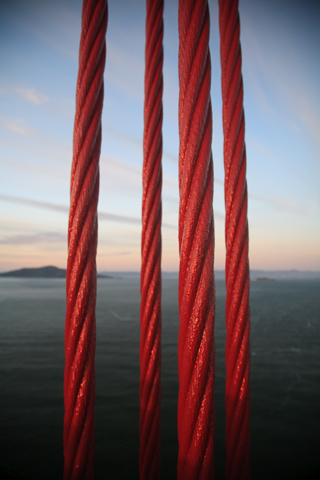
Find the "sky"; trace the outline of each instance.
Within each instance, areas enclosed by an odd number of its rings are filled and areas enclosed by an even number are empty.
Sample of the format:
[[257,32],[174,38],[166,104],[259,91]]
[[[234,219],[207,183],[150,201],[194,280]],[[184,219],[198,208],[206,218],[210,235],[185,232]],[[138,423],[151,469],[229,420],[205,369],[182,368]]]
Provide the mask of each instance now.
[[[281,270],[320,270],[320,2],[307,0],[240,0],[240,14],[247,164],[249,238],[250,269]],[[0,271],[49,265],[67,268],[67,232],[72,144],[82,4],[79,0],[0,0]],[[99,218],[97,266],[99,271],[138,271],[140,267],[144,77],[145,1],[109,0],[109,16],[107,32],[107,58],[104,78],[105,92],[102,120],[102,142],[100,164]],[[179,193],[178,188],[178,0],[166,1],[164,12],[163,182],[162,267],[164,271],[179,271],[178,234]],[[209,1],[211,30],[210,45],[212,67],[213,151],[214,171],[215,269],[225,269],[224,220],[225,215],[221,83],[218,17],[218,0]]]

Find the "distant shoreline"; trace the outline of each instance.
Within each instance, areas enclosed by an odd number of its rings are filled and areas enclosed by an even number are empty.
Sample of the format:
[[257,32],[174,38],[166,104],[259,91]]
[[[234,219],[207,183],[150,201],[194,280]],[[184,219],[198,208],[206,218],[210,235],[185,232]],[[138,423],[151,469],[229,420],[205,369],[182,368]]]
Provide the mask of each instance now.
[[[46,267],[34,268],[24,268],[3,273],[0,273],[0,277],[11,278],[40,278],[44,279],[46,278],[50,279],[59,278],[66,278],[66,269],[62,269],[54,266],[44,266]],[[114,278],[110,275],[98,274],[98,278]]]
[[250,279],[252,280],[250,281],[261,282],[271,282],[276,280],[274,278],[264,277],[254,277]]
[[[320,272],[312,271],[289,270],[285,271],[275,270],[250,270],[250,281],[255,282],[266,282],[278,280],[320,280]],[[66,269],[62,269],[54,266],[45,266],[38,268],[26,268],[0,273],[0,278],[46,278],[50,279],[59,278],[66,278]],[[140,272],[110,271],[100,271],[98,274],[98,278],[108,279],[131,278],[140,278]],[[163,279],[172,278],[178,278],[178,272],[168,272],[163,270],[162,275]],[[222,270],[215,270],[215,280],[225,280],[225,272]]]

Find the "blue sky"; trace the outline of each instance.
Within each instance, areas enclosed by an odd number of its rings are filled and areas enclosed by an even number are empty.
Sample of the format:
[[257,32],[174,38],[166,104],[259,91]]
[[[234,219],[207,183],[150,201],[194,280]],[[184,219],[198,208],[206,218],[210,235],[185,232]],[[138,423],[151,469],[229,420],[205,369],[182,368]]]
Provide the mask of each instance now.
[[[320,3],[316,1],[264,1],[240,0],[241,41],[242,45],[247,157],[247,175],[249,198],[249,256],[251,269],[287,269],[320,270],[320,55]],[[28,266],[34,267],[52,264],[65,268],[67,255],[67,230],[72,141],[81,18],[81,2],[72,0],[25,0],[0,1],[0,271]],[[97,263],[99,270],[140,270],[142,140],[143,121],[145,14],[145,1],[110,0],[107,35],[107,58],[105,74],[105,95],[102,122],[102,142],[99,210],[99,241]],[[163,270],[178,271],[178,249],[178,52],[177,1],[166,1],[164,16],[163,230]],[[224,180],[218,17],[217,1],[210,1],[211,33],[213,132],[215,240],[215,268],[224,269]]]

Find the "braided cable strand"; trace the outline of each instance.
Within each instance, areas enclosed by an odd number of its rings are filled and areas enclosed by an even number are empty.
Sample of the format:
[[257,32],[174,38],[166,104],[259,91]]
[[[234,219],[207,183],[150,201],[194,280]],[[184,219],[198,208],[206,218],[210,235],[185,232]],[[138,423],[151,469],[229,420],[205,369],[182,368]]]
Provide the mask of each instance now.
[[219,23],[221,42],[220,53],[221,57],[223,112],[225,184],[226,221],[225,225],[226,245],[226,284],[227,288],[226,309],[226,324],[227,328],[226,353],[226,479],[250,479],[250,440],[249,417],[250,408],[249,391],[250,356],[249,344],[250,326],[249,293],[248,233],[247,212],[246,155],[244,137],[243,86],[241,68],[240,29],[238,7],[238,0],[219,0]]
[[179,219],[179,245],[180,257],[179,280],[179,312],[180,320],[178,350],[179,389],[178,404],[178,480],[196,480],[214,478],[214,374],[215,364],[214,341],[214,322],[215,298],[213,261],[214,253],[213,192],[213,166],[211,149],[212,135],[212,117],[210,93],[211,81],[211,64],[209,46],[209,12],[207,0],[179,0],[179,135],[180,139],[179,154],[179,190],[180,196]]
[[68,257],[66,287],[67,304],[65,330],[65,352],[64,397],[65,412],[64,421],[64,480],[91,480],[94,476],[94,418],[95,376],[94,365],[96,330],[95,312],[96,290],[97,209],[99,186],[99,160],[101,144],[101,118],[103,102],[103,76],[106,54],[105,38],[108,14],[107,0],[84,0],[82,11],[82,27],[79,52],[79,68],[77,85],[71,184],[68,238]]
[[141,295],[140,326],[141,330],[140,353],[140,434],[139,469],[141,480],[153,480],[160,479],[160,402],[161,334],[161,229],[162,207],[161,201],[162,179],[162,107],[163,77],[162,73],[163,61],[163,0],[146,0],[146,7],[145,82],[144,127],[143,197],[142,202],[142,227],[141,250],[142,259],[141,270]]

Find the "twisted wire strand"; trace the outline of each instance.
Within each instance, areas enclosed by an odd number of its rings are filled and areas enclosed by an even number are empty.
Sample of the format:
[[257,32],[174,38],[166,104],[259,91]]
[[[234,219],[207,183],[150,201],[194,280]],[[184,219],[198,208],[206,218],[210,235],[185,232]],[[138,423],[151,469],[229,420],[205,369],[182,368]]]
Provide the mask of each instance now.
[[161,199],[162,181],[162,119],[163,115],[162,106],[163,80],[163,0],[146,0],[146,7],[145,83],[144,124],[144,142],[142,218],[141,255],[142,256],[140,289],[141,293],[140,322],[141,335],[140,344],[140,417],[139,430],[140,436],[139,469],[141,480],[153,480],[160,479],[160,409],[161,329],[161,229],[162,207]]
[[84,0],[82,10],[82,27],[79,52],[79,68],[77,84],[70,196],[70,203],[68,237],[68,256],[66,286],[67,308],[66,312],[65,333],[64,403],[65,407],[63,436],[64,442],[64,480],[91,480],[94,476],[94,420],[95,376],[94,365],[96,330],[95,313],[96,291],[97,210],[99,187],[99,162],[101,143],[101,118],[103,102],[103,76],[106,54],[105,38],[108,15],[107,0]]
[[179,389],[178,402],[178,480],[195,480],[213,478],[214,472],[214,373],[215,363],[214,340],[214,324],[215,296],[213,262],[214,252],[213,191],[213,166],[211,149],[212,137],[212,117],[210,93],[211,81],[211,64],[209,46],[209,12],[207,0],[179,0],[179,135],[180,139],[179,154],[179,191],[180,195],[179,218],[179,245],[180,257],[179,280],[179,312],[180,320],[178,350]]
[[226,284],[227,288],[226,309],[226,325],[227,329],[226,348],[226,385],[225,392],[226,414],[226,479],[250,479],[250,438],[249,419],[250,405],[249,390],[250,356],[249,338],[250,334],[249,281],[247,204],[246,161],[244,134],[245,128],[243,102],[243,86],[241,66],[240,26],[238,8],[238,0],[219,0],[219,23],[221,42],[220,47],[222,79],[224,149],[226,218],[225,225],[226,247]]

